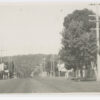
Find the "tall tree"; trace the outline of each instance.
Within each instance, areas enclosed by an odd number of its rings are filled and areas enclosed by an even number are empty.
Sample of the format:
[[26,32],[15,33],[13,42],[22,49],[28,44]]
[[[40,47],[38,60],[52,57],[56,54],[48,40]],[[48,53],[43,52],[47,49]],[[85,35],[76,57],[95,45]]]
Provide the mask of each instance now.
[[81,69],[85,64],[86,68],[90,68],[91,66],[91,61],[95,62],[96,60],[96,54],[97,50],[96,43],[96,36],[95,32],[91,32],[91,28],[95,27],[95,24],[92,23],[92,25],[89,21],[89,15],[93,14],[93,12],[87,9],[82,9],[84,10],[77,10],[75,11],[71,14],[70,14],[64,18],[64,22],[63,24],[64,28],[62,32],[61,31],[62,39],[62,48],[59,53],[61,58],[65,63],[67,69],[74,68],[74,70],[79,69]]

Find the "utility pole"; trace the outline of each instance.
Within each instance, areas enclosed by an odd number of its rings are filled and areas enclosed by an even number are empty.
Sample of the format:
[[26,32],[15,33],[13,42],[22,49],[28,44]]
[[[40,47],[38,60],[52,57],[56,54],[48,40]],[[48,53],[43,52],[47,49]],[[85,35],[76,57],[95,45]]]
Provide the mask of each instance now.
[[[58,64],[60,65],[60,54],[59,56],[59,60]],[[59,78],[60,76],[60,69],[59,71]],[[59,66],[58,65],[58,67],[59,67]]]
[[52,55],[50,59],[51,63],[51,68],[50,72],[51,74],[51,78],[53,75],[53,68],[52,59]]
[[38,65],[40,66],[41,73],[43,73],[43,71],[42,64]]
[[3,54],[4,50],[2,48],[0,51],[1,55],[0,53],[1,59],[1,64],[3,61]]
[[92,20],[90,21],[95,22],[96,22],[96,32],[97,46],[97,81],[100,81],[100,57],[99,50],[100,46],[99,39],[100,38],[99,35],[99,6],[100,4],[90,4],[91,6],[95,6],[96,8],[96,15],[89,15],[91,16],[95,16],[96,17],[96,21]]
[[45,60],[46,60],[44,56],[43,61],[43,72],[45,72]]
[[54,55],[52,55],[52,59],[53,71],[53,75],[55,78],[55,66]]
[[55,63],[54,59],[54,55],[52,55],[51,58],[51,72],[50,70],[51,76],[55,76],[55,64],[53,63]]

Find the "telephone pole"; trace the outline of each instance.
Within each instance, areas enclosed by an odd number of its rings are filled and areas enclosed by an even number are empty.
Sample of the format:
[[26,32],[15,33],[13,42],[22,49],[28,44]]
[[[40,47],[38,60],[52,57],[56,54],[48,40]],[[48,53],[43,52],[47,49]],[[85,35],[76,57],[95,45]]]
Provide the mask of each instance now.
[[53,75],[55,78],[55,66],[54,55],[52,55],[52,61],[53,65],[52,63],[53,67]]
[[43,61],[43,72],[45,72],[45,60],[46,60],[44,56]]
[[51,78],[53,75],[53,68],[52,59],[52,55],[50,59],[51,63],[51,70],[50,68]]
[[55,77],[55,66],[54,55],[52,55],[51,58],[51,69],[50,73],[51,71],[51,76],[54,77]]
[[[59,54],[58,63],[60,65],[60,55]],[[60,77],[60,70],[58,70],[59,71],[58,75],[59,74],[59,77]],[[58,67],[60,67],[59,65]],[[59,68],[58,69],[59,69]]]
[[3,61],[3,54],[4,50],[2,49],[0,50],[1,56],[0,54],[1,58],[1,64]]
[[100,4],[97,4],[93,3],[95,4],[90,4],[91,6],[95,6],[96,8],[96,15],[89,15],[91,16],[95,16],[96,17],[96,21],[91,20],[92,22],[96,22],[96,32],[97,46],[97,81],[100,81],[100,57],[99,50],[100,46],[99,39],[100,38],[99,35],[99,20],[100,22],[99,17],[99,6]]

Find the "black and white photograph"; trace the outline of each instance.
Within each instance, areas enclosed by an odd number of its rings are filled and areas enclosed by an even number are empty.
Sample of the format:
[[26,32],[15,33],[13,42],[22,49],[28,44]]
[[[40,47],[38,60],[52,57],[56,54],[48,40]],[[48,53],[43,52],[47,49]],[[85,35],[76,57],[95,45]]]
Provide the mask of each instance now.
[[66,1],[56,0],[52,1],[40,0],[42,1],[37,0],[21,2],[19,0],[15,2],[9,0],[9,2],[0,2],[0,95],[3,94],[34,94],[38,93],[40,94],[44,93],[45,94],[50,93],[48,94],[54,93],[52,94],[61,93],[100,93],[100,2],[95,2],[95,0],[88,2],[83,1],[71,2],[67,0]]

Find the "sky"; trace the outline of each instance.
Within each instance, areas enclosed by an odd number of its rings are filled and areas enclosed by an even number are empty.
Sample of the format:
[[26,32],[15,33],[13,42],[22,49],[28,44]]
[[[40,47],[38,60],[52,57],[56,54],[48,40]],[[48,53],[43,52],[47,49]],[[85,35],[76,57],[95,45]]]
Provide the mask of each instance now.
[[61,37],[60,32],[62,31],[63,27],[63,25],[64,17],[73,12],[74,10],[79,9],[87,8],[92,9],[88,4],[90,3],[76,2],[66,2],[64,1],[60,2],[54,1],[56,2],[12,2],[6,3],[8,2],[2,3],[0,3],[0,50],[4,50],[0,54],[9,56],[14,55],[33,54],[43,53],[44,54],[57,54],[59,51],[61,47]]

